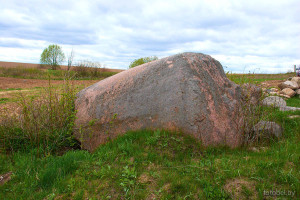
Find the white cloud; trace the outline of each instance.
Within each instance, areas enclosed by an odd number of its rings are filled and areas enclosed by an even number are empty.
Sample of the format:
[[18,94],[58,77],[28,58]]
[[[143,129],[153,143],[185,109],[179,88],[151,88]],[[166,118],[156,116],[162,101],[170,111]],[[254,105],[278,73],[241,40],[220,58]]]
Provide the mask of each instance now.
[[245,67],[254,70],[259,68],[261,72],[285,72],[295,64],[299,64],[300,50],[300,3],[296,0],[278,0],[252,1],[228,0],[221,1],[215,0],[176,0],[162,1],[156,0],[148,1],[144,0],[126,1],[117,0],[107,1],[52,1],[20,1],[12,0],[8,1],[0,0],[2,11],[0,15],[0,60],[6,61],[39,62],[39,57],[44,48],[53,43],[61,45],[67,55],[73,47],[75,54],[75,60],[88,60],[97,61],[113,68],[126,68],[132,60],[141,57],[155,55],[159,57],[163,57],[182,52],[190,51],[206,53],[216,58],[224,65],[233,71],[242,72]]

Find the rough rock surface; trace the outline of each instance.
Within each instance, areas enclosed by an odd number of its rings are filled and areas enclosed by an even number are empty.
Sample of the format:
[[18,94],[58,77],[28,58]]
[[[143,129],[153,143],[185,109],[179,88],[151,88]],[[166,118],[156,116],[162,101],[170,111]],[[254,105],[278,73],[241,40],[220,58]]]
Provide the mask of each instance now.
[[254,131],[256,136],[267,137],[272,137],[274,136],[278,138],[282,136],[282,131],[283,133],[282,127],[274,122],[266,121],[260,121],[253,127],[253,131]]
[[294,77],[290,80],[293,82],[295,82],[299,85],[297,86],[300,86],[300,77]]
[[292,81],[286,81],[281,83],[277,86],[282,90],[286,88],[289,88],[294,90],[299,88],[298,84],[296,82]]
[[268,96],[270,97],[266,97],[262,102],[262,104],[268,106],[281,107],[285,107],[286,105],[286,101],[283,99],[277,96]]
[[298,89],[294,92],[296,92],[296,94],[300,95],[300,89]]
[[286,88],[281,91],[284,95],[289,95],[287,96],[292,97],[297,93],[295,91],[289,88]]
[[242,121],[240,114],[241,106],[241,88],[234,83],[228,80],[221,65],[218,61],[207,55],[196,53],[182,53],[141,65],[125,71],[103,80],[79,92],[75,104],[77,111],[77,117],[75,123],[75,136],[81,141],[84,148],[93,151],[98,145],[125,133],[128,130],[151,129],[163,128],[169,130],[179,130],[187,134],[189,134],[202,141],[205,146],[216,145],[227,145],[231,147],[238,147],[242,142],[242,136],[239,127]]

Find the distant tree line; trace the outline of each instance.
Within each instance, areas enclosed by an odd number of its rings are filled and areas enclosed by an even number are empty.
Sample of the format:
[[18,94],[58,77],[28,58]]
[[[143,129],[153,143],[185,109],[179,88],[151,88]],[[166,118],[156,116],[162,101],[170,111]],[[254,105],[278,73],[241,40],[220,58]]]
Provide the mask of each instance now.
[[[63,53],[62,49],[59,45],[55,44],[51,44],[53,45],[50,45],[46,48],[42,52],[40,60],[41,64],[45,64],[50,66],[52,70],[56,70],[59,65],[64,62],[66,58],[64,53]],[[137,59],[136,59],[130,63],[129,68],[132,68],[158,59],[158,57],[156,56],[151,56],[149,57],[145,57]],[[70,55],[68,57],[68,70],[70,70],[70,69],[73,64],[74,55],[74,51],[72,50]],[[92,67],[90,63],[84,63],[84,66],[87,67]],[[92,66],[95,67],[99,67],[98,65],[96,66]],[[82,63],[79,65],[82,66]]]

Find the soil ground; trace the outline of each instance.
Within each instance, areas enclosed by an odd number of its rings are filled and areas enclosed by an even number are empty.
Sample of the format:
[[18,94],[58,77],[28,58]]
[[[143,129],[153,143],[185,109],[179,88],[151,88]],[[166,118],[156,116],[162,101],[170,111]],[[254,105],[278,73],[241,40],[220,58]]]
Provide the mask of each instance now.
[[[4,90],[17,89],[21,88],[22,89],[33,89],[37,87],[46,87],[49,83],[49,81],[48,80],[28,79],[24,79],[5,77],[0,77],[0,89]],[[85,86],[91,85],[99,81],[100,80],[73,80],[72,83],[74,83],[76,85],[87,85]],[[64,82],[64,80],[51,80],[51,84],[56,85],[65,83]]]
[[280,83],[284,81],[282,80],[267,80],[269,81],[265,81],[261,83],[261,86],[267,88],[271,88],[269,87],[276,88],[277,88]]
[[[18,109],[17,110],[18,104],[14,101],[19,98],[18,94],[22,93],[22,95],[33,95],[38,94],[38,93],[43,87],[47,87],[50,81],[46,80],[30,79],[22,79],[6,77],[0,77],[0,100],[3,99],[7,99],[6,103],[0,101],[0,115],[2,112],[11,113],[16,113]],[[83,88],[87,87],[99,81],[100,80],[74,80],[70,82],[77,86],[79,86]],[[51,80],[51,85],[56,86],[62,85],[64,82],[64,80]]]

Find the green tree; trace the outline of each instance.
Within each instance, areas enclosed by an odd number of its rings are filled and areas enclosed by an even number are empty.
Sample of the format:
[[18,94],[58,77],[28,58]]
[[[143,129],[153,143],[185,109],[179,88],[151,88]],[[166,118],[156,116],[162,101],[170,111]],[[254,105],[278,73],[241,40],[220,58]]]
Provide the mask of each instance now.
[[49,45],[47,49],[46,47],[41,55],[41,56],[40,60],[41,64],[46,64],[51,66],[51,69],[56,70],[57,66],[62,63],[65,59],[65,56],[63,52],[61,47],[55,44],[51,44],[53,45]]
[[131,65],[130,63],[129,68],[132,68],[136,66],[141,65],[145,63],[152,62],[150,61],[158,60],[158,57],[156,56],[153,56],[149,57],[145,57],[137,59],[131,62]]

